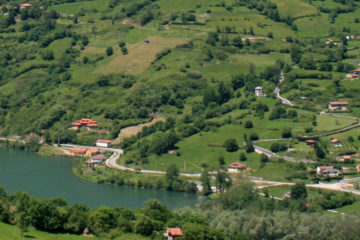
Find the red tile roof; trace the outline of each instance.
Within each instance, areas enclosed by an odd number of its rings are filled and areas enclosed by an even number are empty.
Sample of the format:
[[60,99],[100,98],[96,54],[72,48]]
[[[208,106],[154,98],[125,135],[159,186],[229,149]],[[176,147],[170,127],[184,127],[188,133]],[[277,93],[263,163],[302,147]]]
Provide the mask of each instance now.
[[242,169],[246,169],[246,164],[244,164],[239,162],[235,162],[231,164],[227,167],[229,168]]
[[342,158],[345,160],[349,160],[352,159],[352,156],[343,156]]
[[316,143],[316,141],[312,140],[306,140],[306,143]]
[[94,154],[98,153],[98,149],[96,148],[89,148],[88,151],[89,152],[92,154]]
[[81,148],[75,148],[71,150],[72,153],[83,154],[88,150]]
[[99,139],[95,142],[100,143],[111,143],[111,141],[109,140]]
[[346,101],[339,101],[335,102],[330,102],[330,105],[346,105],[350,104]]
[[353,71],[355,72],[360,72],[360,68],[358,68]]
[[331,139],[331,143],[337,143],[341,142],[337,139],[333,139],[332,141]]
[[101,154],[97,155],[94,156],[90,158],[93,160],[104,160],[105,158],[105,156]]
[[183,236],[183,234],[181,228],[167,228],[167,232],[169,236],[174,236],[172,237],[179,236]]
[[33,6],[29,3],[25,3],[20,5],[22,6],[20,7],[29,7]]
[[325,169],[334,169],[334,166],[319,166],[319,167],[321,171]]

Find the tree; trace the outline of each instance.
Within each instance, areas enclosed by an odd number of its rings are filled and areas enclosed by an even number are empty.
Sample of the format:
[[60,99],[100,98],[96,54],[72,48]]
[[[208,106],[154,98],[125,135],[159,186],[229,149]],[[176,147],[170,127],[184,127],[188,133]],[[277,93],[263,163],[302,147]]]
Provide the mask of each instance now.
[[225,163],[224,156],[220,156],[218,159],[219,164],[220,168],[221,166],[225,165]]
[[206,43],[208,43],[210,45],[215,46],[216,44],[219,40],[219,38],[218,33],[214,32],[209,32],[208,35],[208,39],[207,37]]
[[317,157],[320,158],[320,159],[325,157],[326,155],[325,151],[324,151],[318,142],[317,141],[314,145],[314,150]]
[[128,53],[128,49],[124,46],[125,47],[121,47],[121,52],[122,50],[123,55],[127,55]]
[[276,143],[273,143],[270,148],[271,151],[276,153],[280,151],[280,145],[277,141]]
[[220,82],[218,86],[218,98],[217,100],[218,104],[222,104],[230,100],[231,96],[231,92],[229,88],[223,83],[225,82]]
[[301,59],[301,53],[302,55],[300,48],[295,45],[294,44],[291,48],[290,52],[291,58],[294,63],[299,63]]
[[113,55],[113,48],[112,47],[108,47],[106,50],[106,55],[109,56]]
[[296,183],[295,185],[291,187],[291,198],[294,199],[298,200],[301,199],[303,200],[306,199],[307,195],[307,191],[306,187],[304,183]]
[[231,179],[225,171],[219,170],[218,170],[215,178],[216,188],[221,192],[222,192],[227,189],[231,187],[232,184]]
[[241,48],[243,47],[243,43],[242,38],[241,36],[239,36],[235,37],[232,41],[232,44],[234,47]]
[[202,193],[205,195],[209,195],[212,191],[211,186],[210,179],[207,169],[204,169],[201,175],[201,178],[200,178],[203,188]]
[[240,161],[246,161],[247,159],[246,154],[243,152],[241,152],[239,158]]
[[17,224],[21,231],[21,235],[22,237],[24,236],[24,232],[27,232],[29,227],[31,223],[31,218],[29,214],[30,213],[24,212],[20,212],[17,216]]
[[224,142],[224,146],[227,152],[236,152],[239,148],[237,141],[235,139],[231,138],[232,139],[228,139]]
[[249,138],[251,141],[255,141],[259,139],[259,137],[257,133],[256,132],[252,132],[252,134],[251,132]]
[[292,132],[290,128],[284,128],[282,132],[282,137],[285,138],[291,138],[292,136]]
[[245,146],[245,151],[246,153],[250,153],[255,151],[255,149],[253,145],[252,141],[246,141]]
[[169,190],[172,190],[173,188],[174,183],[178,180],[179,174],[179,170],[175,164],[172,164],[167,168],[165,177],[168,185]]
[[198,189],[196,183],[195,183],[191,181],[192,182],[188,182],[185,187],[185,192],[193,194],[197,193]]
[[269,161],[269,159],[267,155],[265,154],[261,154],[260,157],[260,161],[263,163],[265,163]]
[[245,128],[253,128],[253,124],[252,121],[248,120],[247,120],[244,125]]

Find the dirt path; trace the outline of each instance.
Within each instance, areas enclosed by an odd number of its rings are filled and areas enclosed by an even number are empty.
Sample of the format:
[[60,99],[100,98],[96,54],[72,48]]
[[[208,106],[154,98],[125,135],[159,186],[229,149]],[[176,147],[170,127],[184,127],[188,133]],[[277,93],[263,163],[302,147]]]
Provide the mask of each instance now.
[[142,131],[142,130],[145,126],[147,127],[153,125],[158,122],[160,121],[165,122],[166,120],[165,118],[157,114],[154,114],[153,117],[152,121],[134,126],[127,127],[121,130],[118,136],[113,142],[113,144],[119,144],[125,138],[127,138],[135,135]]

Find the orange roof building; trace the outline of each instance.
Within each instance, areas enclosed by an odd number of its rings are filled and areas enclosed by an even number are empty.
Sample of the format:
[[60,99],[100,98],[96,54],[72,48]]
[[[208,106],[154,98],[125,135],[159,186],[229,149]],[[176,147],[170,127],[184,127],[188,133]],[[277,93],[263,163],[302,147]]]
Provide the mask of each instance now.
[[179,237],[183,236],[183,234],[181,228],[175,227],[177,228],[167,228],[166,233],[164,233],[164,237],[168,240],[171,240],[177,237]]
[[77,154],[81,155],[86,153],[87,149],[81,148],[75,148],[70,151],[72,154]]
[[97,148],[89,148],[86,153],[86,156],[89,157],[90,157],[98,153],[99,152]]
[[29,8],[32,6],[30,3],[24,3],[20,5],[20,9]]
[[233,163],[228,166],[228,172],[237,172],[242,170],[246,170],[247,167],[245,166],[247,165],[239,162],[235,162]]

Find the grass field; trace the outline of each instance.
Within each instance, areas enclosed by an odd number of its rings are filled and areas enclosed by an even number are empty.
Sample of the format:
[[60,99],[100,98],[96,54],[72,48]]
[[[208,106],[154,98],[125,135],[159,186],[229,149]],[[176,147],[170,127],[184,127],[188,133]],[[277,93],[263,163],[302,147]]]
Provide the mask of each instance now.
[[287,1],[277,0],[273,0],[274,3],[276,3],[279,9],[281,17],[282,16],[290,16],[294,18],[296,18],[317,14],[317,10],[316,7],[309,4],[303,1],[299,0],[294,0],[289,2]]
[[[143,40],[149,40],[149,44],[145,44],[142,42],[135,44],[130,44],[127,46],[129,54],[123,56],[118,46],[113,46],[115,53],[113,58],[107,65],[100,68],[95,71],[95,73],[119,73],[138,74],[142,73],[145,69],[149,67],[151,63],[155,58],[156,54],[162,50],[168,48],[172,48],[178,45],[186,43],[190,39],[173,38],[149,37]],[[87,53],[98,53],[105,52],[105,49],[91,48],[87,49]]]
[[[77,240],[84,239],[84,236],[73,235],[69,234],[52,234],[35,230],[31,228],[29,231],[24,233],[24,237],[21,236],[21,232],[20,229],[15,226],[7,224],[0,222],[0,235],[2,240],[21,240],[28,239],[49,240]],[[99,238],[94,237],[90,239],[98,240],[97,239]]]

